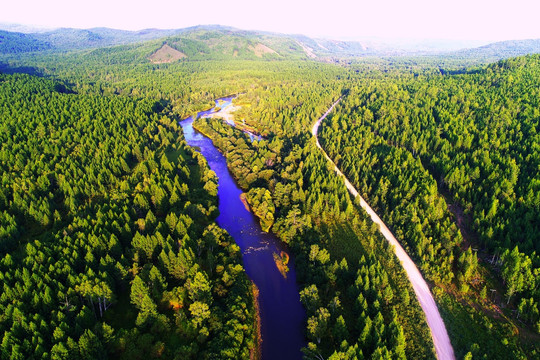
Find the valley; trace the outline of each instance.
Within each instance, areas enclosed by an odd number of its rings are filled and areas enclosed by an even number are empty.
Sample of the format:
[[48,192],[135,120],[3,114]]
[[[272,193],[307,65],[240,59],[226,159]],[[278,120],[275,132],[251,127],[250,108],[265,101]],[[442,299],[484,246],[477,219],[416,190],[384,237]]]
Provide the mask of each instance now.
[[[535,41],[506,42],[450,53],[403,52],[356,42],[243,30],[216,25],[170,30],[62,29],[38,33],[0,33],[0,359],[437,359],[540,359],[540,237],[540,83],[540,58]],[[463,233],[463,218],[474,236]]]

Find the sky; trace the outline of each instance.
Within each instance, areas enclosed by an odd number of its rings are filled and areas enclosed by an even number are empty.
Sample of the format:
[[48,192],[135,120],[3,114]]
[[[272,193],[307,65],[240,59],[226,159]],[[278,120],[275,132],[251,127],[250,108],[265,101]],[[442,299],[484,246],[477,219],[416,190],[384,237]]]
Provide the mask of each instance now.
[[303,34],[308,36],[350,40],[368,37],[392,38],[474,40],[498,41],[503,40],[540,38],[540,0],[349,0],[272,0],[268,1],[248,0],[217,1],[213,0],[105,0],[3,0],[0,16],[0,22],[49,27],[72,27],[77,28],[108,27],[117,29],[136,30],[147,28],[173,29],[206,24],[220,24],[248,30],[262,30],[283,33]]

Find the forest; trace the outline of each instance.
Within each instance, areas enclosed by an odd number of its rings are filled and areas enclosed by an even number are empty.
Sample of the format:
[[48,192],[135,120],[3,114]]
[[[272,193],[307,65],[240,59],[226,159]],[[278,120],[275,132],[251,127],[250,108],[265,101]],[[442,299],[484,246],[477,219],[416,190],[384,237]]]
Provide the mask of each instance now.
[[398,238],[407,239],[404,245],[418,262],[429,279],[442,288],[454,288],[455,294],[486,308],[491,274],[495,273],[505,287],[489,297],[504,297],[503,306],[513,303],[517,317],[529,324],[537,334],[540,330],[540,319],[538,315],[540,262],[537,255],[540,245],[538,236],[540,205],[540,164],[538,126],[538,76],[540,56],[529,56],[503,61],[486,67],[480,71],[448,76],[431,76],[419,81],[417,73],[364,84],[361,79],[323,129],[323,143],[340,167],[389,224]]
[[[163,41],[63,53],[4,55],[1,60],[5,74],[0,74],[0,278],[3,286],[0,301],[0,359],[103,359],[108,358],[257,359],[257,317],[253,287],[243,268],[241,254],[233,239],[217,225],[217,179],[201,154],[186,144],[178,121],[212,106],[215,99],[237,93],[235,118],[244,120],[243,127],[264,137],[257,141],[219,119],[196,119],[194,126],[220,149],[263,230],[275,233],[294,254],[301,300],[306,311],[304,356],[308,359],[433,359],[435,354],[428,326],[408,279],[390,247],[316,147],[310,132],[311,126],[339,97],[343,99],[321,126],[320,141],[325,150],[387,224],[430,283],[458,359],[532,359],[540,357],[540,276],[539,239],[540,215],[539,89],[540,56],[526,56],[468,69],[440,69],[445,59],[362,60],[341,64],[278,57],[259,59],[248,54],[235,59],[220,55],[206,61],[203,56],[166,64],[151,64],[147,58]],[[165,41],[183,51],[199,53],[203,45],[177,35]],[[241,40],[230,38],[226,46]]]
[[185,145],[176,123],[159,111],[160,104],[150,100],[75,94],[62,84],[26,75],[2,75],[0,79],[1,157],[2,174],[0,243],[3,256],[0,265],[2,284],[1,306],[2,359],[100,359],[108,357],[132,359],[145,358],[246,358],[255,349],[254,313],[251,285],[242,268],[239,250],[230,237],[213,222],[216,213],[215,175],[207,169],[204,158]]
[[[194,125],[201,132],[208,135],[227,156],[227,161],[242,187],[253,189],[258,193],[271,193],[271,199],[257,201],[255,211],[274,209],[272,216],[275,220],[272,229],[295,252],[299,279],[303,288],[299,294],[308,314],[306,333],[310,341],[305,352],[308,358],[327,357],[332,359],[349,358],[434,358],[432,343],[418,304],[398,262],[365,215],[354,211],[354,205],[338,178],[327,171],[325,161],[305,132],[299,129],[295,139],[286,139],[284,143],[276,139],[268,143],[264,140],[251,142],[246,134],[216,119],[198,119]],[[306,89],[298,94],[303,104],[294,112],[300,116],[314,112],[314,107],[319,100],[311,95],[311,85],[305,82],[300,85]],[[289,97],[293,87],[284,87],[275,92],[284,99]],[[290,134],[294,133],[294,123],[275,123],[276,128],[290,126]],[[330,93],[326,101],[333,100]],[[318,114],[327,110],[321,107]],[[306,124],[311,117],[305,116]]]

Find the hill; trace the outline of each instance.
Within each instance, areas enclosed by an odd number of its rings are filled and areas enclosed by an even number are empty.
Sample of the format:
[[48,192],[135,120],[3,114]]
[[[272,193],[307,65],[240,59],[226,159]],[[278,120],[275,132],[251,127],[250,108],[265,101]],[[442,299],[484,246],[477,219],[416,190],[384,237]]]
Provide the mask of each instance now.
[[[377,40],[355,41],[346,41],[330,39],[314,38],[298,34],[284,34],[260,31],[248,31],[220,25],[204,25],[178,29],[147,29],[136,31],[130,31],[106,28],[77,29],[71,28],[61,28],[47,31],[11,25],[6,27],[0,24],[0,28],[5,30],[14,36],[12,42],[17,43],[17,39],[24,43],[29,41],[47,45],[38,48],[34,47],[22,47],[30,51],[41,51],[47,49],[63,51],[87,49],[141,43],[146,41],[174,37],[196,41],[196,43],[183,43],[178,46],[195,46],[198,50],[197,55],[207,55],[215,50],[218,54],[244,58],[254,55],[259,58],[266,54],[272,54],[286,57],[319,59],[326,60],[335,57],[341,57],[402,55],[418,49],[410,46],[401,46],[396,43],[385,43]],[[8,50],[3,53],[13,53]]]
[[[195,60],[236,58],[241,59],[278,58],[284,57],[297,59],[312,57],[306,46],[292,36],[250,31],[245,31],[217,25],[212,26],[199,26],[182,29],[171,30],[149,29],[137,31],[128,31],[105,28],[79,29],[63,28],[41,33],[23,33],[0,31],[0,51],[5,54],[11,54],[25,52],[37,52],[45,50],[62,51],[97,49],[121,45],[132,45],[120,51],[134,52],[145,51],[147,59],[154,55],[166,44],[168,48],[164,51],[170,53],[175,50],[187,56],[173,56],[172,59],[177,60],[184,57]],[[322,48],[316,50],[319,56]]]
[[11,54],[36,51],[41,51],[51,49],[51,45],[46,42],[38,40],[34,36],[21,33],[12,32],[4,31],[0,30],[0,53]]
[[299,34],[284,34],[261,31],[248,31],[220,25],[203,25],[179,29],[147,29],[132,31],[104,28],[79,29],[69,28],[62,28],[51,30],[35,29],[22,26],[0,24],[0,52],[8,54],[49,50],[64,51],[90,49],[133,44],[141,45],[145,42],[155,40],[164,40],[152,52],[157,52],[161,46],[165,44],[187,55],[187,59],[209,59],[238,58],[242,59],[263,58],[279,58],[310,59],[326,61],[338,59],[371,56],[389,56],[393,57],[434,55],[450,59],[474,59],[483,62],[494,61],[511,57],[540,52],[540,39],[532,40],[519,40],[498,42],[482,46],[454,51],[449,50],[478,45],[478,42],[449,41],[450,40],[390,39],[366,38],[359,41],[347,41],[331,39],[313,38]]
[[184,32],[178,36],[167,38],[166,41],[170,46],[186,54],[188,58],[195,59],[220,58],[252,59],[265,58],[276,59],[285,57],[290,58],[303,58],[307,57],[301,46],[292,39],[286,36],[272,35],[254,32],[231,29],[219,29],[195,28],[188,31]]
[[62,50],[84,49],[89,48],[96,48],[117,45],[135,43],[169,36],[178,32],[178,30],[170,30],[148,29],[137,31],[129,31],[104,28],[80,29],[62,28],[48,32],[39,34],[34,34],[35,38],[51,44],[55,49]]
[[489,61],[494,61],[524,55],[540,53],[540,39],[529,39],[527,40],[516,40],[497,42],[485,45],[477,48],[465,49],[448,54],[453,57],[462,57],[477,58]]

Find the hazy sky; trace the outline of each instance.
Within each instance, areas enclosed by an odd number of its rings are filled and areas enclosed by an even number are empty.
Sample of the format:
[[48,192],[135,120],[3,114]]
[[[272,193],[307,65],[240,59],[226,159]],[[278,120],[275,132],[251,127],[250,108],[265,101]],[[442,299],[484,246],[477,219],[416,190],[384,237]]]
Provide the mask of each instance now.
[[253,30],[266,30],[285,33],[301,33],[306,35],[336,38],[353,38],[369,36],[386,37],[485,40],[496,40],[540,38],[540,0],[334,0],[321,1],[317,0],[271,0],[267,1],[247,0],[218,1],[214,0],[144,0],[3,0],[0,16],[0,22],[5,22],[52,27],[67,27],[86,28],[103,26],[121,29],[136,30],[146,28],[180,28],[202,24],[218,24]]

